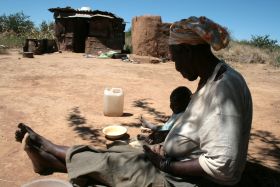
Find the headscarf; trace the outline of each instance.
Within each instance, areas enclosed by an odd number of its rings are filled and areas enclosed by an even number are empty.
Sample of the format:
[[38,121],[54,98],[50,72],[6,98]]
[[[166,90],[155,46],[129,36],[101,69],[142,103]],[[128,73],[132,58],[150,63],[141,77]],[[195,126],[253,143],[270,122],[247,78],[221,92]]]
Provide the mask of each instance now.
[[180,21],[176,22],[173,23],[170,27],[169,45],[186,44],[195,45],[208,43],[216,51],[226,47],[228,45],[229,41],[229,35],[226,29],[218,24],[207,18],[203,16],[198,18],[193,16],[186,19],[184,19]]

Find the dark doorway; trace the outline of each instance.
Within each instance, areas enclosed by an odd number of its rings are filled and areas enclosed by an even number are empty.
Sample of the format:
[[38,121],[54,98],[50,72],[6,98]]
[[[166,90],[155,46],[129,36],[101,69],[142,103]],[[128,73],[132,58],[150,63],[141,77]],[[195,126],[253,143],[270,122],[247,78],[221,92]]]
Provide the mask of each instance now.
[[85,41],[88,34],[89,22],[87,19],[77,18],[76,21],[74,29],[74,33],[73,48],[74,52],[80,53],[84,53],[85,51]]

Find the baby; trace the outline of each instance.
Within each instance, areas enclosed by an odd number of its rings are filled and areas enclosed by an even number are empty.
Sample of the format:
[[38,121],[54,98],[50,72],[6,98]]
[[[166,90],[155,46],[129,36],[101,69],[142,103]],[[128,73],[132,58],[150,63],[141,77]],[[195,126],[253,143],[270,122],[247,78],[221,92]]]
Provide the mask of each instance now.
[[156,125],[149,122],[141,116],[140,121],[143,127],[150,129],[151,129],[152,133],[151,134],[147,136],[141,134],[137,135],[137,139],[146,141],[149,144],[155,144],[163,142],[165,138],[176,121],[184,112],[188,105],[191,99],[192,92],[186,87],[182,86],[180,86],[173,90],[170,96],[170,107],[173,112],[173,113],[167,122],[162,125]]

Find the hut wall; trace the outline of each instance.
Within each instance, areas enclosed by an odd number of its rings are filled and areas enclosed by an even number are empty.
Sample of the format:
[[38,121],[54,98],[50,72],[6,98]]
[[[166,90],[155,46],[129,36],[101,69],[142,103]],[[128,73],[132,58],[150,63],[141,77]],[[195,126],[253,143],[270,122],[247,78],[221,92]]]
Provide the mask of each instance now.
[[104,40],[99,39],[101,38],[95,37],[87,37],[86,42],[86,44],[85,53],[90,54],[98,54],[99,51],[106,52],[110,50],[111,49],[106,46],[106,41]]
[[59,48],[59,50],[66,51],[83,52],[93,54],[97,53],[99,51],[106,52],[110,50],[122,51],[125,41],[125,36],[124,32],[125,26],[122,22],[115,19],[108,18],[104,17],[93,17],[92,19],[74,18],[66,18],[56,19],[56,27],[55,32]]
[[66,51],[72,51],[73,49],[73,43],[74,31],[73,20],[69,19],[56,19],[55,26],[55,34],[57,41],[59,50]]
[[120,51],[123,49],[125,38],[124,33],[124,29],[125,25],[121,22],[117,22],[115,19],[111,19],[102,17],[98,17],[92,19],[89,24],[89,32],[88,36],[86,40],[86,46],[85,53],[96,54],[100,51],[104,52],[108,52],[109,50],[113,50]]

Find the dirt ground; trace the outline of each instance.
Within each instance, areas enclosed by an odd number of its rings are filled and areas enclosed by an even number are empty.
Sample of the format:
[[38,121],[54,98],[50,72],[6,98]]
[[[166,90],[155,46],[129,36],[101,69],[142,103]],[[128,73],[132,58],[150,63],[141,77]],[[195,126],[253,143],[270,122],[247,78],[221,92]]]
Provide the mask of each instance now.
[[[67,180],[67,175],[58,173],[48,176],[40,176],[32,172],[32,164],[23,150],[21,144],[14,141],[14,133],[19,122],[24,122],[40,133],[58,144],[73,145],[85,143],[102,146],[111,142],[104,138],[101,129],[109,124],[122,124],[128,128],[128,138],[134,138],[140,132],[139,115],[142,114],[152,122],[158,123],[161,119],[170,115],[169,102],[169,94],[176,86],[186,85],[194,92],[197,82],[190,82],[182,78],[180,74],[176,71],[172,62],[156,64],[137,64],[124,62],[116,59],[107,59],[85,58],[83,54],[67,53],[46,54],[32,59],[24,58],[15,49],[7,55],[0,55],[0,152],[0,187],[7,187],[18,186],[31,180],[41,178],[57,178]],[[254,105],[254,110],[252,132],[249,149],[248,159],[267,167],[274,171],[280,171],[280,70],[265,64],[244,64],[232,63],[231,65],[242,73],[248,84],[252,94]],[[106,87],[121,87],[125,92],[124,117],[107,117],[103,115],[103,92]]]

